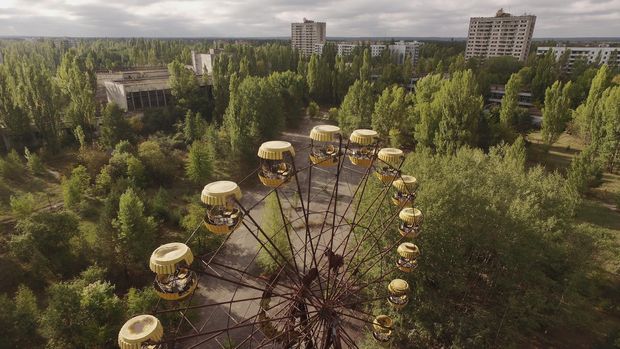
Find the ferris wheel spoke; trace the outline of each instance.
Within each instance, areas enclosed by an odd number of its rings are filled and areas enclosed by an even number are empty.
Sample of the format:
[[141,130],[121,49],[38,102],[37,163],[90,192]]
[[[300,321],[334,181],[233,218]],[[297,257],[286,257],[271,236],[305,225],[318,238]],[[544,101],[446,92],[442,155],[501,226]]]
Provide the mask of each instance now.
[[286,217],[285,217],[281,199],[277,190],[276,192],[276,196],[279,207],[282,220],[286,235],[288,244],[290,249],[291,258],[297,274],[300,274],[300,270],[296,258],[293,257],[297,255],[290,237],[289,229],[289,225],[294,232],[298,239],[301,239],[294,227],[290,225]]
[[[193,270],[193,271],[224,281],[234,284],[238,286],[245,287],[256,290],[261,291],[265,291],[262,288],[246,283],[233,279],[231,279],[212,273],[202,270]],[[275,294],[276,296],[284,298],[291,300],[295,300],[294,298],[286,296],[285,294]]]
[[[264,242],[259,238],[258,234],[254,234],[254,232],[250,229],[245,221],[241,222],[247,229],[250,233],[261,246],[269,255],[272,259],[278,266],[282,268],[286,268],[287,272],[293,272],[291,279],[292,282],[296,283],[297,279],[294,272],[294,268],[285,256],[259,225],[239,203],[241,208],[245,211],[245,216],[249,218],[257,228],[263,236],[282,259],[286,266],[279,262],[277,258],[271,253],[270,249],[266,247]],[[289,271],[288,268],[292,268]]]
[[359,349],[355,342],[347,332],[342,324],[338,324],[338,332],[343,334],[344,335],[343,339],[347,344],[349,347],[350,348],[354,348]]
[[[393,249],[405,239],[402,235],[395,243],[382,250],[378,253],[369,258],[365,258],[368,256],[368,252],[357,266],[357,270],[366,263],[371,260],[378,258],[381,262],[384,256],[393,251]],[[348,276],[346,282],[351,282],[351,279],[354,278],[358,281],[363,279],[363,277],[376,265],[372,263],[369,267],[364,270],[361,274]],[[385,275],[396,271],[397,269],[390,268]],[[369,252],[372,251],[372,248],[367,251]],[[380,278],[375,281],[382,280]],[[351,260],[351,264],[353,264]]]
[[[351,270],[357,270],[370,260],[375,258],[379,256],[383,256],[391,251],[398,243],[404,239],[402,236],[394,245],[382,250],[371,258],[367,258],[372,251],[378,244],[381,241],[376,238],[375,242],[366,252],[359,263],[354,263],[353,258],[359,249],[363,244],[367,234],[365,234],[361,241],[358,243],[354,251],[350,254],[349,261],[346,268],[345,268],[343,280],[346,280],[346,282],[350,282],[352,277],[355,275],[348,276],[352,266],[355,265],[355,268]],[[398,215],[398,213],[394,213],[390,219],[387,225],[383,225],[386,231]],[[364,275],[368,272],[368,269],[361,274]],[[356,278],[358,281],[361,277],[361,276]],[[372,229],[366,229],[366,231],[370,231]],[[337,284],[340,285],[342,281]]]
[[[264,323],[286,319],[290,318],[290,316],[285,316],[277,318],[262,320],[257,321],[252,323],[247,322],[260,315],[258,313],[250,318],[243,321],[238,324],[221,329],[211,330],[203,332],[197,334],[193,334],[181,336],[175,338],[154,343],[155,344],[171,344],[182,341],[203,336],[212,336],[207,339],[188,348],[194,348],[207,341],[216,337],[225,332],[242,328]],[[318,311],[311,311],[308,313],[315,313]]]
[[[266,347],[272,345],[282,337],[286,335],[290,335],[291,333],[287,331],[281,331],[283,332],[278,334],[272,338],[267,338],[262,341],[259,344],[255,349],[258,349]],[[309,329],[310,329],[313,324],[318,317],[318,314],[316,314],[309,318],[308,322],[299,332],[302,334],[308,330]]]
[[[258,332],[262,332],[260,328],[261,327],[256,327],[256,319],[255,317],[252,327],[251,332],[242,342],[238,344],[235,348],[241,348],[243,344],[249,340],[250,340],[250,346],[252,345],[251,340],[255,340],[254,335]],[[273,316],[279,316],[283,311],[287,309],[287,307],[283,307]],[[280,302],[275,306],[279,306],[284,302]],[[264,332],[263,335],[265,336]]]
[[[246,270],[242,270],[229,265],[218,263],[212,262],[211,265],[219,268],[225,270],[233,271],[241,274],[240,281],[244,276],[248,276],[257,281],[267,283],[265,284],[269,285],[274,281],[258,276],[254,275],[250,273]],[[289,290],[295,290],[294,288],[290,287],[285,284],[279,284],[276,286],[280,286]],[[276,279],[279,277],[283,270],[281,267],[276,275]]]

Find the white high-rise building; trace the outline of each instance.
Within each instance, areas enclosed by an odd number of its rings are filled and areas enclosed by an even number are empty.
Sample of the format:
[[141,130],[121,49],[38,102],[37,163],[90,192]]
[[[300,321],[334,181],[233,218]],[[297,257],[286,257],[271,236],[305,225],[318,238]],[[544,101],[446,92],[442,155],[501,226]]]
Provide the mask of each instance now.
[[310,20],[304,19],[302,23],[291,23],[291,46],[301,52],[303,55],[308,56],[315,52],[315,44],[324,44],[326,41],[326,22],[317,22]]
[[472,17],[470,21],[467,45],[465,54],[465,58],[479,57],[483,58],[502,56],[511,56],[516,58],[521,61],[525,61],[528,57],[536,19],[536,16],[532,15],[513,16],[501,9],[497,12],[495,17]]

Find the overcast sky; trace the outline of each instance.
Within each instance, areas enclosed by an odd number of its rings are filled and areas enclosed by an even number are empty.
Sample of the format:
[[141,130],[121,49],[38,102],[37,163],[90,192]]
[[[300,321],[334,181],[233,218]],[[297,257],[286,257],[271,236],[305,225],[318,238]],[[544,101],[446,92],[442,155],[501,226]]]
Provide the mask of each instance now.
[[237,37],[290,36],[290,22],[301,21],[303,17],[327,22],[327,36],[360,36],[463,37],[467,36],[468,21],[470,16],[491,16],[501,7],[514,14],[530,13],[537,15],[534,37],[545,37],[620,36],[620,0],[498,0],[494,1],[476,0],[338,0],[334,1],[284,0],[193,0],[171,1],[145,0],[0,0],[0,35],[49,36],[104,36],[108,37],[129,36],[178,37]]

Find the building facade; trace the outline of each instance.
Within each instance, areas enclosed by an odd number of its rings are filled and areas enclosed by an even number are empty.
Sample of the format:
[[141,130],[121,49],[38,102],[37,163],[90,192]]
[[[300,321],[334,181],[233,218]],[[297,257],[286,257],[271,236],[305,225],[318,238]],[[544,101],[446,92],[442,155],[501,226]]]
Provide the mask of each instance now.
[[528,57],[536,19],[535,15],[528,15],[514,16],[500,9],[497,13],[495,17],[474,17],[470,18],[470,22],[465,57],[467,59],[474,57],[485,58],[501,56],[511,56],[516,58],[521,61],[525,61]]
[[[398,64],[403,64],[407,56],[411,56],[412,64],[415,64],[419,58],[419,50],[422,43],[417,41],[408,42],[400,41],[390,45],[380,44],[373,44],[369,45],[371,57],[379,57],[387,48],[395,56]],[[360,44],[348,42],[344,43],[336,43],[337,55],[342,56],[347,56],[353,53],[353,52]],[[321,55],[323,51],[324,43],[316,44],[315,43],[313,53]]]
[[620,47],[573,47],[560,46],[556,47],[537,47],[537,55],[543,55],[551,50],[557,59],[568,51],[568,60],[564,68],[568,71],[571,71],[574,63],[578,60],[582,60],[590,64],[598,64],[600,65],[605,64],[616,67],[620,65]]
[[315,44],[324,44],[326,41],[326,22],[317,22],[310,20],[304,19],[302,23],[291,23],[291,42],[292,48],[297,50],[307,57],[315,52]]
[[216,49],[210,49],[208,53],[196,53],[195,51],[191,51],[192,59],[192,64],[191,69],[198,75],[212,75],[213,70],[213,66],[216,54]]
[[172,97],[169,82],[169,74],[167,69],[160,70],[138,71],[123,72],[121,77],[109,81],[105,81],[105,88],[108,102],[117,104],[122,110],[131,112],[164,107],[172,103]]

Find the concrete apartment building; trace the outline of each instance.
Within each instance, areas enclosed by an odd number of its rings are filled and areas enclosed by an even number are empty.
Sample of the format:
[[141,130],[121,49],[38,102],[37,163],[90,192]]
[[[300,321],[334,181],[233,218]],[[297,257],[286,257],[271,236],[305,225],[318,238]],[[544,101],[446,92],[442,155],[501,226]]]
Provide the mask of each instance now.
[[528,15],[514,16],[499,9],[494,17],[474,17],[470,18],[469,30],[465,56],[466,60],[473,57],[483,58],[502,56],[512,56],[523,62],[527,59],[531,44],[536,18],[534,15]]
[[302,23],[291,23],[291,42],[292,48],[300,51],[304,56],[309,56],[315,51],[315,44],[324,44],[326,41],[326,22],[317,22],[304,18]]
[[579,60],[583,60],[590,64],[600,64],[598,65],[606,64],[612,66],[620,66],[620,47],[610,47],[606,46],[592,47],[574,47],[559,46],[555,47],[537,47],[537,55],[544,55],[550,50],[552,51],[557,59],[568,51],[570,51],[565,69],[570,72],[575,61]]
[[[369,45],[371,56],[374,57],[380,56],[384,50],[388,49],[395,55],[398,64],[403,64],[408,54],[412,59],[412,63],[415,64],[419,58],[419,49],[422,43],[417,41],[408,42],[400,41],[390,45],[380,44],[373,44]],[[337,55],[342,56],[351,55],[355,48],[360,46],[360,44],[348,42],[348,43],[336,43]],[[325,44],[315,44],[313,53],[321,55]]]

